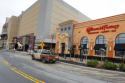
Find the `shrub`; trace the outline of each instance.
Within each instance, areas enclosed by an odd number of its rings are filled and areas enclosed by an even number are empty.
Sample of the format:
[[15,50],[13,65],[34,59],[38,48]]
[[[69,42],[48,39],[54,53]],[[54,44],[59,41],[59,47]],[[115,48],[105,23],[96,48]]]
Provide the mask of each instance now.
[[117,65],[111,62],[107,61],[104,63],[104,68],[111,70],[116,70],[117,69]]
[[124,65],[123,63],[119,65],[119,69],[122,71],[125,71],[125,63]]
[[101,63],[100,61],[96,67],[99,68],[104,68],[104,62],[101,61]]
[[92,67],[96,67],[98,65],[98,61],[96,60],[92,60],[87,62],[87,66]]

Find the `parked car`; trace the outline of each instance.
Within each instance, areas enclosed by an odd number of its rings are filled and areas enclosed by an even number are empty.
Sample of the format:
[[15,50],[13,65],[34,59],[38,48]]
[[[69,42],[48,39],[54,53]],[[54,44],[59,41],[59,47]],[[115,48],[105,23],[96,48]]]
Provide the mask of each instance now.
[[55,63],[58,59],[59,61],[59,57],[60,56],[56,55],[49,50],[42,49],[44,50],[40,50],[34,51],[32,55],[30,56],[32,56],[32,60],[36,60],[34,59],[40,60],[45,63],[46,62],[50,62]]

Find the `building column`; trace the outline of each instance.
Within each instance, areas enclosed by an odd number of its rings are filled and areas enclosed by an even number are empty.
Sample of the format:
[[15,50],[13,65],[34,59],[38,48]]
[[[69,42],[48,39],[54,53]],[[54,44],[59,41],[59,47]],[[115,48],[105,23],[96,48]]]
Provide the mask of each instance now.
[[60,50],[59,46],[59,42],[57,40],[55,48],[55,53],[58,53],[59,55],[59,48]]
[[94,46],[94,42],[90,42],[89,49],[89,54],[90,56],[94,56],[95,54]]
[[107,50],[108,54],[107,52],[109,58],[113,58],[114,56],[113,57],[114,53],[114,45],[113,41],[108,41],[108,52]]

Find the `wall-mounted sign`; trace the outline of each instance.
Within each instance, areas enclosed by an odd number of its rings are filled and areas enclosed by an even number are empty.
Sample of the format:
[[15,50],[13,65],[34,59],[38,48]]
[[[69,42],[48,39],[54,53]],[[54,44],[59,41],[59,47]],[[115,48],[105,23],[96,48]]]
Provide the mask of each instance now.
[[105,25],[98,27],[88,27],[86,30],[88,34],[92,34],[105,33],[112,32],[116,32],[116,31],[119,27],[118,23],[117,25]]

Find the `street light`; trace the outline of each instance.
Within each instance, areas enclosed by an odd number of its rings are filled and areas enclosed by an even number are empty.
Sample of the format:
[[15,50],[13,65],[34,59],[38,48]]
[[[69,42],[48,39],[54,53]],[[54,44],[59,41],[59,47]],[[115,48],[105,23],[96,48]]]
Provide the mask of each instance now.
[[86,55],[86,64],[87,62],[87,58],[89,47],[87,43]]
[[71,59],[71,48],[68,49],[70,56],[70,61]]
[[103,54],[105,51],[105,49],[101,48],[100,47],[101,55],[101,62],[102,60]]
[[88,57],[87,59],[88,54],[88,50],[89,48],[87,46],[86,53],[86,64],[87,62],[87,61]]
[[125,51],[124,51],[122,56],[123,62],[124,65],[125,54]]
[[84,47],[80,47],[80,61],[83,61],[83,55],[85,57],[86,63],[87,61],[88,50],[89,48],[88,47],[88,43],[85,49],[82,48]]

